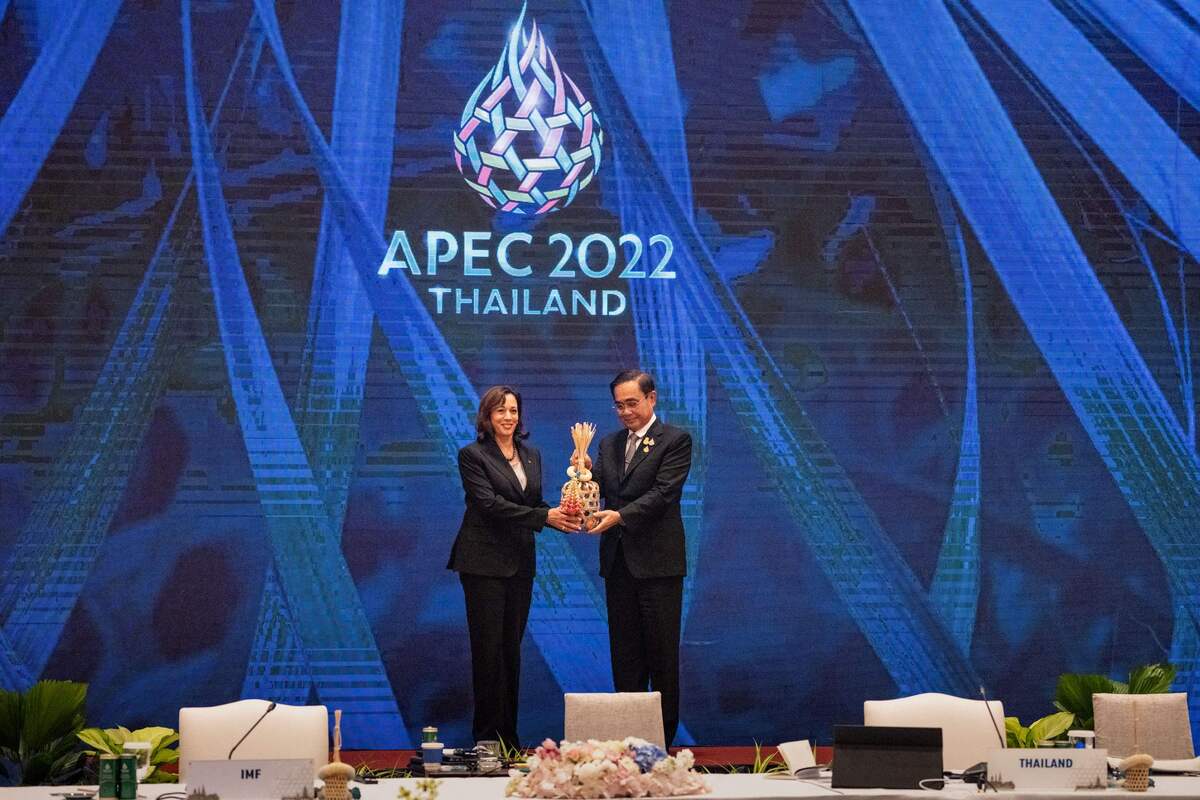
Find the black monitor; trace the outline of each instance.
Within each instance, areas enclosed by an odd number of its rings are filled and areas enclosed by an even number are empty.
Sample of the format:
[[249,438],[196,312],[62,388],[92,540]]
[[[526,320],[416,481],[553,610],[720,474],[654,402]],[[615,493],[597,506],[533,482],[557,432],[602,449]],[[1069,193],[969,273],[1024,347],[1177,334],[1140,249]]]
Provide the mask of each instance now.
[[921,785],[922,781],[941,781],[943,776],[942,743],[942,728],[836,725],[834,729],[834,754],[832,768],[832,787],[837,788],[877,788],[900,789],[941,788],[938,783]]

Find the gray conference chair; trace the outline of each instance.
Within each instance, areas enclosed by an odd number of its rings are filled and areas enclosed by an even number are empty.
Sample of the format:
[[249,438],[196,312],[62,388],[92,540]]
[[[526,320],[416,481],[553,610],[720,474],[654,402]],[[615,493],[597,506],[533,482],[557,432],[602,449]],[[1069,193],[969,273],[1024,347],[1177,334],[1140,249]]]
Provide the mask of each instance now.
[[565,693],[564,738],[571,741],[592,739],[601,740],[623,739],[632,735],[665,748],[665,736],[660,692],[640,693]]
[[1137,753],[1146,753],[1159,760],[1192,759],[1194,755],[1186,693],[1146,694],[1123,694],[1095,693],[1093,699],[1096,747],[1107,749],[1110,756],[1121,758]]

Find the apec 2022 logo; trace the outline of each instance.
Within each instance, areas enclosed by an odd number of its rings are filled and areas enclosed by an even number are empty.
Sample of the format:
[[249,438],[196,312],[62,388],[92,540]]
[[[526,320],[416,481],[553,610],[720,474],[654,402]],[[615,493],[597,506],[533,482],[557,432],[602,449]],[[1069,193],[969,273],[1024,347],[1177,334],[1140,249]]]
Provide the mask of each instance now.
[[527,34],[523,31],[524,7],[495,65],[480,82],[465,107],[453,142],[455,162],[467,183],[490,206],[506,213],[541,215],[569,205],[580,190],[587,187],[601,163],[604,134],[598,116],[571,77],[563,73],[535,21]]
[[[453,158],[468,187],[497,213],[527,218],[542,217],[566,207],[591,183],[602,163],[605,133],[598,114],[573,79],[563,72],[536,21],[526,30],[524,5],[495,64],[477,85],[463,111],[453,139]],[[582,288],[563,285],[547,289],[487,287],[494,270],[517,280],[535,276],[535,265],[521,261],[520,252],[534,243],[532,234],[516,230],[501,237],[492,251],[492,231],[425,231],[425,261],[418,261],[406,230],[395,230],[378,274],[383,278],[400,269],[413,277],[439,280],[425,289],[433,297],[434,315],[619,316],[627,310],[624,290],[586,288],[586,282],[608,278],[618,267],[618,254],[626,256],[619,279],[673,279],[677,275],[668,268],[675,248],[670,238],[658,233],[644,242],[638,234],[623,233],[615,243],[606,233],[590,233],[576,242],[565,232],[551,232],[545,241],[552,249],[562,249],[546,276],[564,283],[585,284]],[[452,287],[441,282],[459,272],[464,282]]]

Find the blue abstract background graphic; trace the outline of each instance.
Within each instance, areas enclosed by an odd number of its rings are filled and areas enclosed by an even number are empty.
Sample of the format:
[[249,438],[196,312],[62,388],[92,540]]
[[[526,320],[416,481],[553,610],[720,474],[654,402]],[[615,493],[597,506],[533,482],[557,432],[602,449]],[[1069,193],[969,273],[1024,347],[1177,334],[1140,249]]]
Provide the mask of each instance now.
[[[833,723],[861,720],[861,701],[923,691],[988,692],[1025,721],[1049,712],[1055,677],[1066,670],[1121,675],[1141,662],[1172,661],[1200,725],[1200,496],[1193,344],[1200,297],[1200,8],[1191,0],[810,0],[531,0],[524,11],[554,59],[536,63],[552,86],[558,71],[578,117],[552,171],[577,181],[555,213],[518,215],[488,208],[464,181],[451,146],[521,17],[523,4],[312,0],[0,0],[0,688],[24,688],[42,676],[88,681],[91,723],[173,725],[177,708],[255,697],[344,708],[347,747],[404,748],[430,723],[459,744],[470,736],[469,653],[460,587],[444,566],[464,503],[453,454],[473,437],[474,406],[488,385],[513,382],[524,392],[527,424],[544,456],[548,502],[565,476],[573,421],[616,428],[606,384],[619,369],[641,364],[659,379],[661,416],[693,432],[695,462],[682,502],[688,538],[680,743],[829,740]],[[529,741],[562,734],[562,692],[612,689],[595,539],[544,532],[523,665],[520,730]],[[377,272],[395,230],[405,230],[425,266],[425,233],[519,235],[531,275],[465,273],[463,245],[438,266],[443,285],[487,291],[611,290],[628,299],[617,315],[441,312],[428,275]],[[587,275],[552,277],[557,238],[617,242],[620,262],[670,246],[670,281]],[[520,136],[503,164],[542,163]],[[585,113],[595,115],[595,152],[579,151]]]

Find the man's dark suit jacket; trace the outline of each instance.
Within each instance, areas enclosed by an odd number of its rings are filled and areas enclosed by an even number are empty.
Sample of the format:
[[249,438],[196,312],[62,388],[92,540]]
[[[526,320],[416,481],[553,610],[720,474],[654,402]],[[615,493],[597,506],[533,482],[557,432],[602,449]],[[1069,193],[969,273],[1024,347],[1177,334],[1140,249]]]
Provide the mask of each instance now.
[[527,480],[526,488],[522,490],[515,474],[493,439],[482,442],[473,442],[458,452],[459,469],[465,494],[465,512],[447,567],[458,572],[491,577],[511,577],[520,571],[531,574],[536,564],[534,533],[545,527],[549,508],[542,498],[541,460],[539,450],[524,444],[517,444]]
[[623,429],[601,440],[595,476],[607,509],[620,511],[623,524],[604,531],[600,546],[600,574],[607,577],[622,543],[629,572],[635,578],[673,577],[686,575],[684,529],[680,506],[682,488],[690,470],[692,445],[690,434],[657,419],[645,435],[655,443],[647,448],[644,442],[635,451],[627,471],[622,468],[629,431]]

